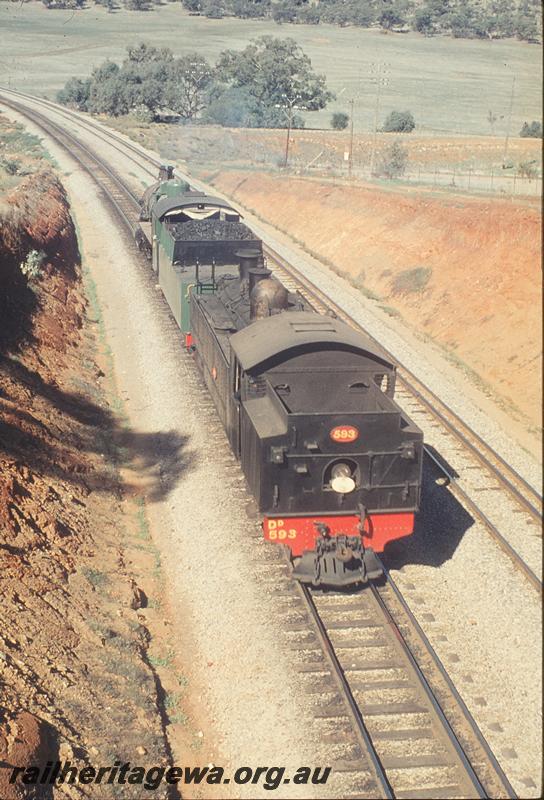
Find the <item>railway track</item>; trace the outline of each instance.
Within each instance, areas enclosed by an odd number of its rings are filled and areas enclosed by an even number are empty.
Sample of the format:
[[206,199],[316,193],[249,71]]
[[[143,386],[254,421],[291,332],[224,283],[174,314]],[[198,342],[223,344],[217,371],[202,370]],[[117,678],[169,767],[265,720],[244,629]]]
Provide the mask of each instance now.
[[[412,372],[401,365],[398,371],[396,397],[408,414],[421,423],[425,421],[440,432],[439,439],[441,447],[425,445],[426,458],[440,471],[443,481],[448,483],[450,491],[471,514],[483,524],[496,544],[535,590],[542,591],[542,581],[536,571],[518,551],[517,544],[501,532],[501,519],[508,515],[517,522],[520,537],[540,537],[542,521],[542,498],[530,483],[510,465],[428,387],[423,384]],[[319,312],[331,311],[354,328],[364,330],[356,320],[322,291],[292,264],[288,264],[274,249],[267,244],[264,249],[269,263],[283,283],[293,291],[299,291]],[[129,158],[155,180],[160,162],[143,153],[139,148],[116,134],[105,132],[93,121],[87,120],[49,101],[27,98],[53,110],[68,121],[75,122],[124,156]],[[122,197],[118,196],[121,183],[131,196],[131,208],[137,209],[138,198],[106,164],[101,166],[105,180],[111,184],[113,203],[123,204]],[[508,497],[508,506],[497,518],[495,498],[497,490]],[[456,451],[456,467],[452,468],[440,454],[441,450]],[[94,155],[86,147],[78,160],[93,159]],[[57,126],[56,137],[68,135]],[[121,212],[124,217],[131,215],[131,210],[123,208]],[[132,218],[132,230],[137,224],[137,216]],[[465,476],[471,476],[467,486],[463,485]],[[11,91],[13,95],[27,96]],[[479,498],[477,503],[474,498],[476,493]],[[389,353],[392,361],[397,360]]]
[[[410,373],[401,367],[398,374],[400,389],[395,392],[395,397],[410,416],[416,420],[418,412],[423,412],[444,426],[444,438],[453,437],[470,450],[470,458],[476,453],[478,465],[488,474],[480,482],[488,485],[490,491],[494,491],[497,483],[511,498],[514,515],[519,510],[528,515],[530,523],[534,526],[533,534],[540,536],[542,516],[538,505],[542,500],[530,484],[489,447],[461,420],[429,390],[425,387]],[[438,469],[449,486],[452,493],[471,514],[483,523],[497,545],[534,588],[540,591],[542,587],[541,579],[501,532],[498,526],[461,485],[455,472],[447,465],[434,448],[424,444],[425,455]],[[312,303],[315,309],[323,313],[332,310],[336,316],[356,328],[364,330],[356,321],[339,306],[327,297],[295,269],[290,266],[286,268],[278,254],[267,248],[267,252],[274,265],[274,270],[282,282],[293,291],[301,291]],[[466,459],[465,468],[471,469],[470,459]],[[387,353],[394,362],[394,355]],[[370,338],[383,348],[374,338]],[[436,397],[437,405],[432,405]]]
[[[398,375],[399,397],[415,399],[463,445],[485,470],[490,472],[538,525],[542,522],[542,497],[536,489],[430,389],[418,379],[416,375],[404,366],[400,366]],[[129,157],[139,168],[143,169],[155,180],[160,161],[148,156],[137,147],[116,134],[109,132],[105,133],[99,125],[57,105],[52,102],[9,90],[10,94],[18,95],[50,108],[56,113],[86,129],[110,147],[114,148],[125,157]],[[285,264],[285,260],[267,244],[265,250],[275,269],[280,271],[292,290],[302,290],[318,311],[330,310],[354,327],[362,328],[350,315],[327,296],[292,264]],[[386,348],[366,331],[366,335],[387,352]],[[138,199],[125,183],[125,187],[137,203]],[[392,354],[388,353],[393,362],[397,360]]]
[[[387,572],[384,583],[357,594],[314,593],[291,579],[286,570],[280,575],[272,569],[270,591],[277,594],[279,614],[285,619],[292,647],[300,656],[300,673],[306,683],[308,696],[315,706],[315,720],[319,735],[330,741],[343,757],[333,758],[335,770],[351,776],[348,797],[514,797],[515,793],[427,640]],[[124,226],[133,232],[139,213],[138,198],[99,156],[50,119],[11,100],[8,104],[33,120],[74,157],[100,187]]]
[[[504,487],[527,513],[539,524],[542,520],[542,496],[468,425],[431,390],[427,387],[410,371],[403,366],[399,366],[396,396],[404,400],[417,400],[433,418],[441,423],[449,433],[453,434],[479,463],[501,482]],[[282,271],[286,280],[290,283],[293,291],[305,286],[311,293],[310,299],[314,301],[316,309],[324,313],[331,309],[337,316],[357,328],[362,328],[349,314],[327,296],[291,265],[286,269],[279,254],[267,246],[267,252],[274,264],[274,268]],[[392,361],[396,361],[395,357],[377,340],[365,331],[367,335],[388,354]]]
[[[320,718],[341,729],[346,704],[362,739],[368,740],[379,768],[386,796],[399,798],[512,797],[513,792],[487,745],[389,576],[382,586],[373,585],[366,591],[348,596],[335,594],[313,593],[306,587],[299,587],[306,601],[319,643],[330,665],[330,672],[340,691],[331,693],[322,663],[318,660],[304,662],[302,669],[309,693],[328,698],[319,708]],[[419,638],[418,660],[413,654],[407,638],[401,631],[401,623],[412,639]],[[444,712],[441,703],[448,706],[448,717]],[[304,651],[309,657],[313,651],[309,648]],[[418,664],[425,662],[425,673]]]

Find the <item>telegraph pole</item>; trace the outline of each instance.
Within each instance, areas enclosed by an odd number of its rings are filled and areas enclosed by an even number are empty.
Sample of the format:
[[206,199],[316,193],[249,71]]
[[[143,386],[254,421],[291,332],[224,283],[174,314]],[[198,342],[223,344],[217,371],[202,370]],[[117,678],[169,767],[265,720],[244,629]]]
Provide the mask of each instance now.
[[287,135],[285,149],[284,168],[287,168],[288,164],[290,136],[292,126],[293,114],[293,110],[303,110],[295,104],[299,98],[300,100],[300,95],[296,94],[291,98],[284,95],[283,96],[285,103],[274,107],[281,108],[286,115],[287,119]]
[[284,165],[286,169],[288,165],[289,149],[290,134],[291,130],[292,118],[292,109],[293,108],[289,107],[288,112],[288,121],[287,134],[285,152],[285,161]]
[[354,110],[354,97],[349,102],[351,111],[350,112],[350,138],[349,147],[348,170],[348,177],[350,181],[352,177],[353,153],[354,122],[353,118]]
[[510,135],[511,121],[513,106],[515,87],[515,74],[512,77],[512,83],[508,116],[504,150],[503,157],[503,169],[507,168],[506,164],[509,142]]
[[388,84],[388,79],[385,74],[382,74],[382,70],[387,64],[378,61],[375,80],[376,82],[376,95],[375,112],[373,136],[371,152],[370,167],[370,176],[372,176],[374,169],[377,140],[377,135],[379,119],[379,112],[381,92],[381,87]]

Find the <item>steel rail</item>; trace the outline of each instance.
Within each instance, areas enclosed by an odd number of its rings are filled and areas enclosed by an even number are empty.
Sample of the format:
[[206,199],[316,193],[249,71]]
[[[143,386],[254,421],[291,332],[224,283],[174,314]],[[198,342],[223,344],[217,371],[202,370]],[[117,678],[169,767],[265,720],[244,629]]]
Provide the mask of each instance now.
[[[542,520],[542,497],[528,481],[520,474],[465,421],[442,400],[411,371],[400,363],[400,368],[398,376],[399,382],[453,435],[462,442],[466,449],[489,471],[539,524]],[[118,150],[152,175],[145,165],[145,161],[158,167],[161,162],[142,152],[134,144],[127,142],[116,133],[104,131],[94,120],[85,120],[81,115],[63,108],[51,101],[36,98],[17,91],[0,87],[4,91],[8,91],[48,107],[68,119],[74,119],[104,142]],[[285,260],[267,244],[266,249],[274,261],[292,274],[295,273],[300,283],[305,286],[315,295],[324,295],[307,277],[291,264],[286,265]],[[326,305],[353,327],[364,330],[362,326],[330,298],[325,298]],[[398,361],[387,349],[365,330],[368,337],[381,347],[394,362]],[[126,149],[138,155],[138,160],[127,154]],[[112,141],[120,143],[124,150],[114,145]],[[492,462],[492,458],[500,465],[501,471]],[[525,494],[517,486],[522,487]]]
[[[410,678],[423,696],[436,727],[437,741],[447,741],[451,760],[447,762],[450,769],[456,769],[469,794],[461,795],[476,798],[499,797],[513,799],[517,796],[483,735],[425,634],[388,573],[384,570],[385,582],[383,586],[371,584],[362,591],[372,596],[377,617],[391,632],[396,648],[405,660]],[[313,592],[308,586],[297,584],[298,593],[303,599],[323,650],[330,664],[333,676],[345,699],[355,728],[371,756],[374,767],[382,776],[384,786],[388,791],[386,797],[403,796],[403,791],[396,793],[391,773],[398,770],[399,766],[387,767],[387,757],[379,754],[367,725],[364,712],[354,696],[352,686],[345,672],[354,669],[353,655],[343,661],[331,639],[331,632],[316,606]],[[447,703],[451,707],[447,714],[437,696],[436,678],[429,678],[407,639],[414,636],[442,683],[442,692],[446,691]],[[384,595],[385,589],[390,589],[395,599],[400,605],[409,629],[408,636],[403,632]],[[468,749],[476,750],[478,773],[467,754]],[[399,733],[410,741],[409,733],[417,740],[418,730],[410,731],[400,730]],[[426,796],[446,796],[443,792]],[[385,709],[388,701],[384,701]]]
[[[108,187],[101,183],[100,173],[107,174],[132,202],[135,209],[139,204],[135,196],[111,171],[101,160],[73,136],[65,132],[50,120],[37,112],[23,108],[17,102],[5,103],[30,118],[60,146],[67,150],[72,158],[88,173],[99,188],[107,194],[108,199],[118,212],[121,222],[132,232],[134,228],[134,221],[110,193]],[[395,797],[378,758],[348,685],[343,677],[336,656],[320,620],[316,614],[315,624],[325,655],[333,666],[333,671],[338,677],[338,687],[346,699],[352,716],[354,731],[363,752],[370,762],[381,797],[388,799]],[[88,158],[99,168],[98,172],[92,169],[87,160]],[[305,590],[297,582],[296,586],[304,598]],[[82,151],[84,155],[83,159],[77,151]]]
[[453,493],[456,494],[466,508],[487,527],[491,534],[493,539],[502,551],[506,554],[513,564],[524,576],[535,589],[540,592],[542,589],[542,581],[501,533],[494,523],[488,517],[477,505],[449,472],[443,463],[429,449],[425,448],[425,452],[427,456],[440,470],[447,479]]
[[[516,798],[516,794],[485,738],[476,723],[473,717],[427,637],[389,572],[384,569],[388,587],[394,595],[396,601],[401,605],[403,612],[406,616],[413,631],[419,639],[427,655],[432,661],[434,667],[444,682],[450,695],[454,700],[458,709],[461,713],[465,723],[469,726],[471,734],[475,737],[483,751],[494,773],[503,785],[505,791],[504,796],[510,799]],[[387,603],[380,594],[380,587],[374,587],[374,592],[380,595],[380,600],[387,608]]]
[[[103,129],[98,123],[91,119],[86,119],[80,116],[80,112],[75,112],[43,98],[37,98],[12,89],[0,86],[0,92],[7,92],[26,99],[45,107],[68,120],[77,122],[79,126],[91,132],[93,136],[99,139],[128,159],[145,171],[156,181],[157,175],[145,165],[145,160],[157,167],[161,165],[161,162],[142,152],[134,144],[125,141],[118,135]],[[138,157],[128,154],[127,150],[134,152]],[[114,141],[119,142],[123,147],[118,146]],[[6,101],[6,106],[10,104]]]
[[[531,515],[538,522],[542,522],[542,511],[534,503],[542,504],[542,498],[530,483],[512,467],[442,400],[407,368],[398,362],[394,355],[373,336],[366,331],[353,317],[334,301],[328,297],[308,278],[297,268],[291,264],[287,264],[280,254],[268,245],[266,245],[267,253],[277,265],[291,275],[326,307],[335,313],[337,317],[359,330],[363,331],[368,338],[382,349],[393,363],[399,363],[398,382],[412,395],[453,435],[465,446],[490,473],[502,483],[505,488]],[[531,500],[524,496],[515,485],[517,481],[533,499]],[[495,459],[509,475],[505,475],[490,460]],[[441,412],[433,403],[442,406],[445,412]],[[454,423],[446,417],[446,412],[454,419]],[[485,450],[490,454],[487,458],[481,451]],[[473,438],[474,442],[469,441],[468,435]],[[459,429],[464,428],[466,435]],[[422,388],[417,388],[416,383]]]
[[[69,155],[91,176],[99,188],[103,191],[106,187],[101,183],[89,161],[112,182],[121,194],[128,198],[134,210],[139,209],[139,199],[124,183],[115,172],[111,169],[88,148],[77,139],[48,118],[35,111],[30,111],[25,107],[13,101],[7,101],[3,99],[4,103],[23,115],[25,115],[34,121],[59,145],[68,151]],[[107,193],[108,201],[112,204],[126,226],[134,233],[137,218],[131,218],[110,189]]]
[[417,678],[420,686],[432,707],[436,717],[440,721],[442,728],[454,750],[462,767],[472,783],[477,797],[486,799],[487,793],[476,774],[461,745],[435,696],[401,632],[375,585],[371,584],[370,589],[385,618],[393,630],[406,658],[408,659],[413,671]]
[[[489,446],[462,420],[410,371],[400,364],[399,382],[454,436],[468,449],[518,502],[537,520],[541,520],[540,511],[514,486],[513,479],[521,484],[537,498],[541,499],[532,486]],[[425,453],[442,472],[458,496],[487,528],[492,538],[534,588],[540,591],[543,583],[487,516],[470,497],[442,463],[426,446]],[[104,131],[96,122],[83,119],[78,114],[59,107],[50,101],[38,99],[9,89],[13,93],[50,108],[56,113],[76,122],[116,149],[141,167],[143,161],[159,166],[160,162],[142,152],[135,146],[115,134]],[[298,269],[284,260],[272,247],[266,245],[265,250],[279,268],[289,274],[325,308],[331,309],[335,314],[353,327],[363,331],[374,342],[384,349],[388,356],[395,362],[394,356],[389,352],[342,308],[328,297]],[[87,147],[48,119],[39,114],[46,123],[56,128],[59,133],[68,137],[106,172],[119,188],[130,194],[136,208],[138,199],[132,190]],[[406,378],[405,374],[420,385],[435,402],[441,405],[457,421],[454,425]],[[495,458],[514,478],[510,479],[491,462],[489,458]],[[472,434],[478,444],[473,444],[458,428],[463,427]],[[111,140],[119,142],[123,148],[137,154],[139,161],[113,144]],[[11,102],[12,107],[24,114],[26,108]],[[113,198],[114,204],[121,215],[125,215]],[[491,456],[485,457],[480,449],[486,449]],[[149,175],[154,173],[144,167]],[[135,226],[131,223],[132,232]]]
[[373,744],[362,715],[328,634],[313,601],[309,588],[297,582],[296,587],[305,604],[316,629],[317,634],[323,650],[331,664],[334,677],[347,703],[355,730],[365,750],[369,754],[372,765],[379,779],[384,797],[389,799],[395,796],[384,768]]
[[[68,150],[70,154],[105,192],[109,201],[113,204],[124,223],[132,232],[134,228],[134,220],[130,218],[117,200],[100,181],[99,176],[85,160],[90,159],[130,200],[135,211],[139,204],[136,196],[95,154],[75,138],[41,115],[15,103],[7,103],[24,115],[33,119],[61,146]],[[332,666],[339,685],[342,689],[353,718],[356,722],[356,729],[369,755],[373,766],[380,778],[384,797],[395,797],[389,781],[369,736],[365,723],[325,626],[317,611],[309,590],[297,583],[296,585],[304,599],[315,625],[324,650]],[[412,664],[415,672],[420,677],[432,703],[445,729],[450,731],[452,742],[475,788],[478,797],[486,797],[485,792],[471,765],[425,679],[421,670],[381,597],[379,602],[388,624],[394,628],[397,640],[402,640],[407,657]],[[472,726],[488,749],[491,761],[494,757],[465,706],[465,711],[471,721]],[[508,797],[516,797],[495,760],[496,772],[507,784]],[[458,695],[449,678],[442,667],[445,676],[457,701]],[[399,597],[406,610],[418,625],[401,596]],[[84,159],[73,149],[74,145],[83,153]],[[379,597],[377,590],[373,588],[374,596]],[[428,650],[434,653],[429,643]]]
[[[410,393],[420,401],[445,428],[463,443],[463,444],[479,462],[504,484],[508,490],[534,519],[538,523],[542,523],[542,497],[527,480],[508,464],[504,458],[486,443],[482,439],[466,422],[459,417],[428,387],[424,386],[418,378],[410,371],[402,365],[401,381]],[[490,458],[495,459],[500,465],[502,472],[490,462]],[[423,387],[427,397],[413,384],[417,383]],[[527,495],[524,495],[514,483],[516,482],[522,486]],[[489,452],[487,458],[481,451],[482,446]],[[447,414],[440,411],[437,405],[441,405]],[[447,418],[446,414],[453,416],[453,421]]]
[[[497,527],[472,499],[468,493],[461,487],[456,478],[425,444],[424,447],[425,455],[439,468],[452,490],[474,516],[482,522],[488,530],[493,540],[535,589],[540,592],[542,588],[542,581],[503,535]],[[315,295],[322,308],[329,308],[340,318],[366,333],[363,328],[336,304],[328,298],[297,270],[290,265],[287,269],[284,262],[279,260],[279,255],[272,250],[273,258],[281,270],[285,270],[291,275],[296,272],[296,279],[303,287],[309,284],[311,293]],[[485,461],[487,469],[504,484],[501,474],[491,463]],[[371,340],[384,349],[374,337],[370,336]],[[507,490],[512,494],[512,487],[506,486]],[[429,405],[430,412],[435,414],[435,410]],[[393,356],[386,350],[389,356],[394,360]],[[420,393],[415,390],[417,394],[419,399]],[[421,402],[426,400],[421,396]]]

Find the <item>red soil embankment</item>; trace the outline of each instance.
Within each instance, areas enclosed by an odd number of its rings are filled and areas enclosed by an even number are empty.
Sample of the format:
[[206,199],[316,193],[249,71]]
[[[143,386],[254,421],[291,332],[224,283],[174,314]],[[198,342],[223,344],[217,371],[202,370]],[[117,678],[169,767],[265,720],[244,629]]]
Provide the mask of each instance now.
[[521,411],[531,426],[540,422],[541,295],[540,254],[540,215],[538,209],[521,203],[419,192],[389,191],[373,187],[337,185],[309,179],[233,171],[218,174],[213,181],[219,189],[257,213],[263,219],[304,243],[316,257],[328,260],[338,270],[400,312],[410,325],[439,343],[471,369],[508,405]]
[[[123,514],[116,442],[128,433],[109,409],[101,382],[105,374],[96,364],[96,320],[88,320],[78,260],[77,242],[65,191],[52,173],[43,171],[24,180],[3,204],[0,240],[0,585],[0,791],[1,800],[38,796],[33,785],[10,785],[11,768],[56,761],[112,763],[115,757],[134,761],[139,746],[151,763],[162,763],[164,750],[154,674],[145,657],[150,635],[137,616],[145,597],[135,583],[127,530],[131,523]],[[77,796],[110,797],[105,789],[78,787]]]

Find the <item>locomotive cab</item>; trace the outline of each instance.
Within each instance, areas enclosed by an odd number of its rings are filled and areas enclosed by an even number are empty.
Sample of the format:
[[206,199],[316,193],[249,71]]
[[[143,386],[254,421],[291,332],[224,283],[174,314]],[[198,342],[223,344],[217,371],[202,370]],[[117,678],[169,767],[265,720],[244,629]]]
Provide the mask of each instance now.
[[363,581],[379,572],[371,552],[381,552],[389,541],[411,534],[420,497],[422,461],[422,434],[393,400],[395,368],[372,342],[340,321],[301,311],[270,317],[231,336],[230,342],[239,394],[233,412],[229,438],[240,459],[246,478],[264,516],[265,538],[288,545],[294,558],[302,557],[295,570],[296,577],[306,582],[342,585]]

